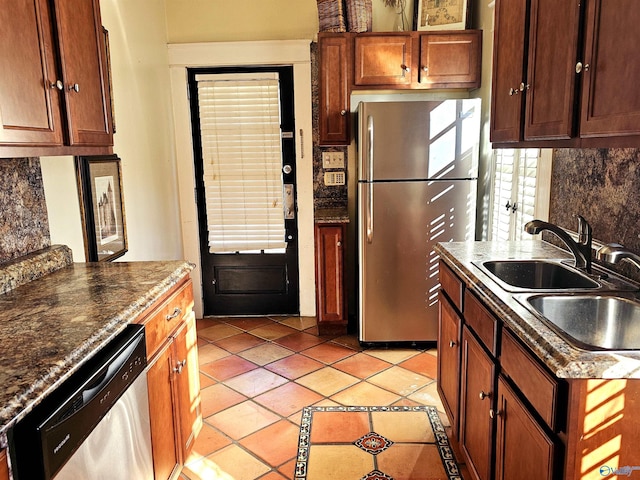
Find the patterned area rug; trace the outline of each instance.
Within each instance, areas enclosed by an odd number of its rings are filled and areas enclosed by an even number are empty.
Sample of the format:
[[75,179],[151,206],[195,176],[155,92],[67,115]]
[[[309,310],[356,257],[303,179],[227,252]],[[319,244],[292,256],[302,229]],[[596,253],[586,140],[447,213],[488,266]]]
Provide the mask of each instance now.
[[298,455],[296,465],[295,480],[461,480],[461,476],[446,434],[435,406],[395,407],[304,407],[300,430]]

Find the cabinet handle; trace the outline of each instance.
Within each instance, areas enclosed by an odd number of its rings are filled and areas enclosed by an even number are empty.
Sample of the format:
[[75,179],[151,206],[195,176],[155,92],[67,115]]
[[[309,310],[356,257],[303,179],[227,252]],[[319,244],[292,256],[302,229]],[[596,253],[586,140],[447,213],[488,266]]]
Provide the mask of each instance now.
[[182,371],[186,364],[186,359],[179,361],[176,363],[176,367],[172,368],[175,373],[181,374]]
[[449,345],[450,349],[451,348],[455,347],[456,344],[457,343],[452,340],[450,340]]
[[61,91],[64,89],[64,85],[62,81],[60,80],[55,81],[57,82],[51,83],[50,84],[50,88],[52,89],[56,88]]
[[340,114],[341,116],[345,116],[346,114],[346,110],[342,109],[344,110],[341,110]]
[[342,242],[341,241],[337,241],[336,244],[337,247],[341,247],[342,246]]
[[182,311],[179,307],[176,307],[173,312],[173,313],[166,315],[166,317],[165,317],[167,321],[170,321],[174,319],[180,315]]
[[423,66],[422,70],[426,73],[428,72],[428,68],[427,66]]
[[80,88],[78,83],[74,83],[76,84],[69,85],[68,88],[69,91],[75,91],[77,94],[80,90]]
[[489,393],[485,393],[484,391],[480,391],[479,396],[480,400],[485,400],[483,399],[488,398],[492,395]]
[[489,411],[489,415],[491,419],[495,419],[494,418],[502,415],[502,412],[499,410],[490,409]]
[[403,65],[402,63],[401,68],[404,72],[410,72],[410,67],[404,64]]
[[520,92],[520,90],[518,88],[514,89],[515,88],[510,88],[509,93],[510,96],[518,95]]

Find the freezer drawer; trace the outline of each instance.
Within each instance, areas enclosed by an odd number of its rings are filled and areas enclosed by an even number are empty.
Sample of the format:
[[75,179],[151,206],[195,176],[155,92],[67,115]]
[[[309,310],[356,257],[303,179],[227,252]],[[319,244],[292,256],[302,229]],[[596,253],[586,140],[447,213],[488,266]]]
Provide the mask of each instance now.
[[359,214],[358,219],[359,320],[360,340],[366,342],[436,341],[437,336],[437,318],[438,258],[432,247],[437,242],[473,240],[474,236],[475,219],[476,182],[464,180],[447,181],[358,183]]

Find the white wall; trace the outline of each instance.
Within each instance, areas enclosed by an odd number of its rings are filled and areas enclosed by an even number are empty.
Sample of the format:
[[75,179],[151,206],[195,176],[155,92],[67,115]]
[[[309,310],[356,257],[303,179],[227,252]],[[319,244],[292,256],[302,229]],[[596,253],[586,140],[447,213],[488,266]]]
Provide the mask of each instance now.
[[[114,151],[122,159],[123,189],[129,248],[122,261],[176,259],[182,258],[182,249],[178,202],[173,126],[166,38],[165,0],[101,0],[102,22],[109,32],[115,108],[116,132],[114,139]],[[84,248],[80,221],[73,157],[44,158],[42,164],[52,243],[68,244],[73,250],[75,261],[84,261]]]

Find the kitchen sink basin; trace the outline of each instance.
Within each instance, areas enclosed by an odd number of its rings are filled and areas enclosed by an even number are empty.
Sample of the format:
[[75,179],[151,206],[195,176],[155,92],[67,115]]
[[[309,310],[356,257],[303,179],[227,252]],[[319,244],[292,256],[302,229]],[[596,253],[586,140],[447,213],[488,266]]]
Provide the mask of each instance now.
[[602,286],[598,282],[586,275],[558,261],[550,260],[494,260],[475,263],[475,265],[494,279],[507,291],[540,290],[555,290],[596,289]]
[[547,324],[568,341],[579,347],[594,350],[619,350],[640,349],[640,300],[634,296],[624,296],[612,294],[597,295],[593,294],[559,295],[531,295],[518,300],[544,320]]

